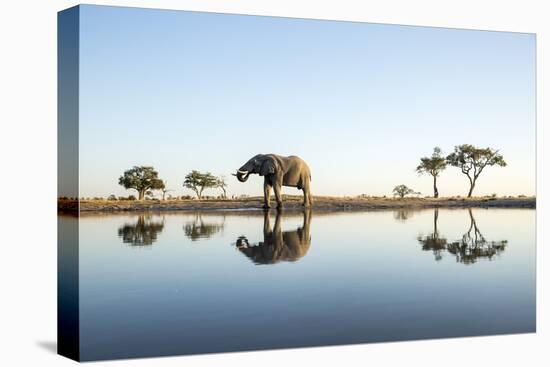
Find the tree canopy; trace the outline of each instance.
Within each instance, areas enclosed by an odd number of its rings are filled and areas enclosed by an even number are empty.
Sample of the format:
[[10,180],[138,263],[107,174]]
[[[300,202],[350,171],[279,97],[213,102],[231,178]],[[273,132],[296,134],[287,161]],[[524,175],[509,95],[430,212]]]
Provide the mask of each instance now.
[[132,168],[125,171],[119,179],[119,184],[123,186],[126,189],[135,189],[138,193],[138,199],[143,200],[146,192],[152,190],[162,190],[165,186],[164,182],[158,178],[158,173],[152,166],[135,166]]
[[417,166],[416,171],[420,174],[429,174],[433,177],[433,181],[434,197],[438,198],[439,194],[437,186],[437,178],[441,172],[446,168],[447,164],[446,158],[442,155],[442,151],[439,147],[435,147],[431,157],[421,157],[421,163]]
[[196,193],[198,199],[202,199],[202,193],[206,188],[210,188],[219,187],[218,185],[219,183],[217,178],[209,172],[203,173],[196,170],[193,170],[185,176],[185,180],[183,186],[190,189]]
[[464,144],[455,147],[454,152],[448,155],[446,159],[449,165],[460,168],[462,173],[468,177],[470,186],[468,197],[471,197],[477,180],[480,175],[486,167],[497,165],[503,167],[507,165],[502,155],[500,155],[498,151],[488,147],[486,148],[478,148],[469,144]]
[[396,186],[393,190],[394,197],[395,196],[400,196],[398,197],[403,198],[407,195],[414,193],[415,191],[412,189],[403,184]]

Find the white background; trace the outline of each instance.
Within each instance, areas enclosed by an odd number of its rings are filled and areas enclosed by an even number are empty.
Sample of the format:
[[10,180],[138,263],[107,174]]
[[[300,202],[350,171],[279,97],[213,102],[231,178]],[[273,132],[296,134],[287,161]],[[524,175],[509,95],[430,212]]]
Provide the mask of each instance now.
[[[56,324],[56,11],[78,4],[73,1],[3,1],[0,7],[0,178],[0,250],[0,366],[69,365],[75,363],[55,354]],[[537,334],[527,335],[470,338],[287,350],[102,362],[93,365],[180,366],[230,366],[331,365],[361,366],[366,364],[373,365],[474,366],[478,365],[523,366],[548,366],[550,338],[548,311],[548,253],[543,247],[548,232],[542,223],[548,216],[543,166],[547,156],[543,151],[543,140],[548,143],[543,125],[544,93],[544,86],[549,85],[549,72],[543,67],[550,65],[550,31],[546,1],[438,0],[334,1],[271,0],[132,1],[95,1],[96,4],[105,4],[313,18],[529,32],[537,33],[538,93],[537,171],[538,203],[538,257],[538,311]]]

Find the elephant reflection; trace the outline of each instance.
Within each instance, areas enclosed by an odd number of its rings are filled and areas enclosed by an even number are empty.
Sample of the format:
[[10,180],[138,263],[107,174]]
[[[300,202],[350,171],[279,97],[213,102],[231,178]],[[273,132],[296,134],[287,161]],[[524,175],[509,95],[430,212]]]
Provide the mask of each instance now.
[[481,233],[477,225],[471,209],[468,209],[470,220],[470,226],[467,232],[463,236],[461,240],[451,243],[447,245],[447,251],[455,256],[458,263],[471,264],[475,263],[478,259],[483,258],[490,260],[496,255],[498,255],[505,250],[507,244],[507,240],[497,241],[487,241]]
[[507,240],[499,241],[487,241],[481,233],[476,222],[471,209],[469,207],[468,211],[470,219],[470,227],[460,240],[449,243],[446,238],[442,237],[439,233],[437,224],[439,211],[438,209],[434,209],[434,230],[430,235],[418,237],[418,241],[422,244],[422,249],[426,251],[433,251],[436,261],[442,260],[444,250],[451,254],[455,255],[456,261],[465,264],[472,264],[479,260],[484,258],[490,260],[497,255],[504,251],[507,244]]
[[[191,222],[184,224],[183,229],[186,236],[193,241],[196,241],[202,239],[209,238],[217,233],[221,232],[224,227],[224,222],[220,223],[204,223],[202,216],[203,215],[197,214],[193,222]],[[224,219],[225,222],[225,216]]]
[[158,234],[164,229],[164,219],[161,221],[154,221],[152,217],[153,216],[139,215],[138,220],[134,223],[126,223],[118,229],[118,236],[122,238],[123,242],[135,246],[141,246],[152,245],[157,239]]
[[303,213],[303,223],[301,227],[291,231],[281,231],[281,212],[277,210],[274,227],[272,230],[269,215],[269,211],[264,211],[263,241],[256,244],[250,244],[247,238],[244,236],[239,237],[235,244],[238,250],[256,264],[274,264],[283,261],[292,262],[297,261],[301,258],[306,255],[310,247],[311,241],[310,228],[311,214],[311,210],[305,210]]
[[418,237],[418,241],[422,244],[422,250],[427,251],[432,251],[435,257],[436,262],[442,260],[442,253],[447,247],[447,239],[440,236],[437,225],[439,213],[439,209],[435,209],[433,223],[434,229],[432,233],[426,236],[422,236]]

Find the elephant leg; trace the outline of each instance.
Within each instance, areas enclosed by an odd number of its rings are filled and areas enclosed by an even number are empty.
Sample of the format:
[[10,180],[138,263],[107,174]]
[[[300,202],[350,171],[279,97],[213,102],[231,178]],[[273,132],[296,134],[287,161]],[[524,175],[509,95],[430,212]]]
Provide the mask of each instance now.
[[281,211],[278,210],[276,214],[275,223],[273,230],[273,244],[277,250],[277,252],[281,251],[284,245],[283,234],[282,235],[281,224]]
[[276,183],[274,186],[274,190],[277,203],[277,208],[282,208],[282,201],[281,186],[283,186],[279,183]]
[[310,206],[309,205],[309,202],[308,193],[306,189],[304,189],[306,188],[302,189],[303,193],[303,203],[302,205],[306,207]]
[[264,182],[264,203],[263,207],[267,209],[268,208],[270,208],[270,204],[271,186],[266,182]]
[[309,185],[307,185],[302,189],[304,198],[303,202],[303,206],[306,207],[310,207],[312,204],[311,194],[310,192]]
[[267,210],[265,211],[264,212],[264,225],[263,229],[264,235],[264,243],[265,241],[265,240],[272,232],[269,215],[269,211]]

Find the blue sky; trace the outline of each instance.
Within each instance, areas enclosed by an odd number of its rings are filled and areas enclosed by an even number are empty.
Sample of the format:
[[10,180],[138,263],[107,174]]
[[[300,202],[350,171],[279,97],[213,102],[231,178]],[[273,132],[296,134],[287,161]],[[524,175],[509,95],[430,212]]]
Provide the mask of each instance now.
[[[507,168],[491,167],[480,177],[475,194],[535,194],[535,36],[531,34],[479,31],[191,12],[92,6],[80,7],[80,196],[129,195],[117,182],[122,172],[134,165],[153,165],[176,195],[192,194],[181,186],[186,173],[195,168],[229,178],[229,194],[262,194],[262,179],[252,177],[244,185],[229,175],[257,152],[300,156],[308,162],[312,171],[312,193],[319,195],[390,195],[393,187],[402,183],[426,194],[431,194],[431,178],[417,175],[414,170],[421,156],[430,155],[434,146],[440,146],[447,154],[456,145],[464,143],[498,148],[509,164]],[[440,178],[439,191],[442,196],[467,194],[467,178],[455,168],[448,168]],[[285,193],[298,193],[297,189],[286,188]]]

